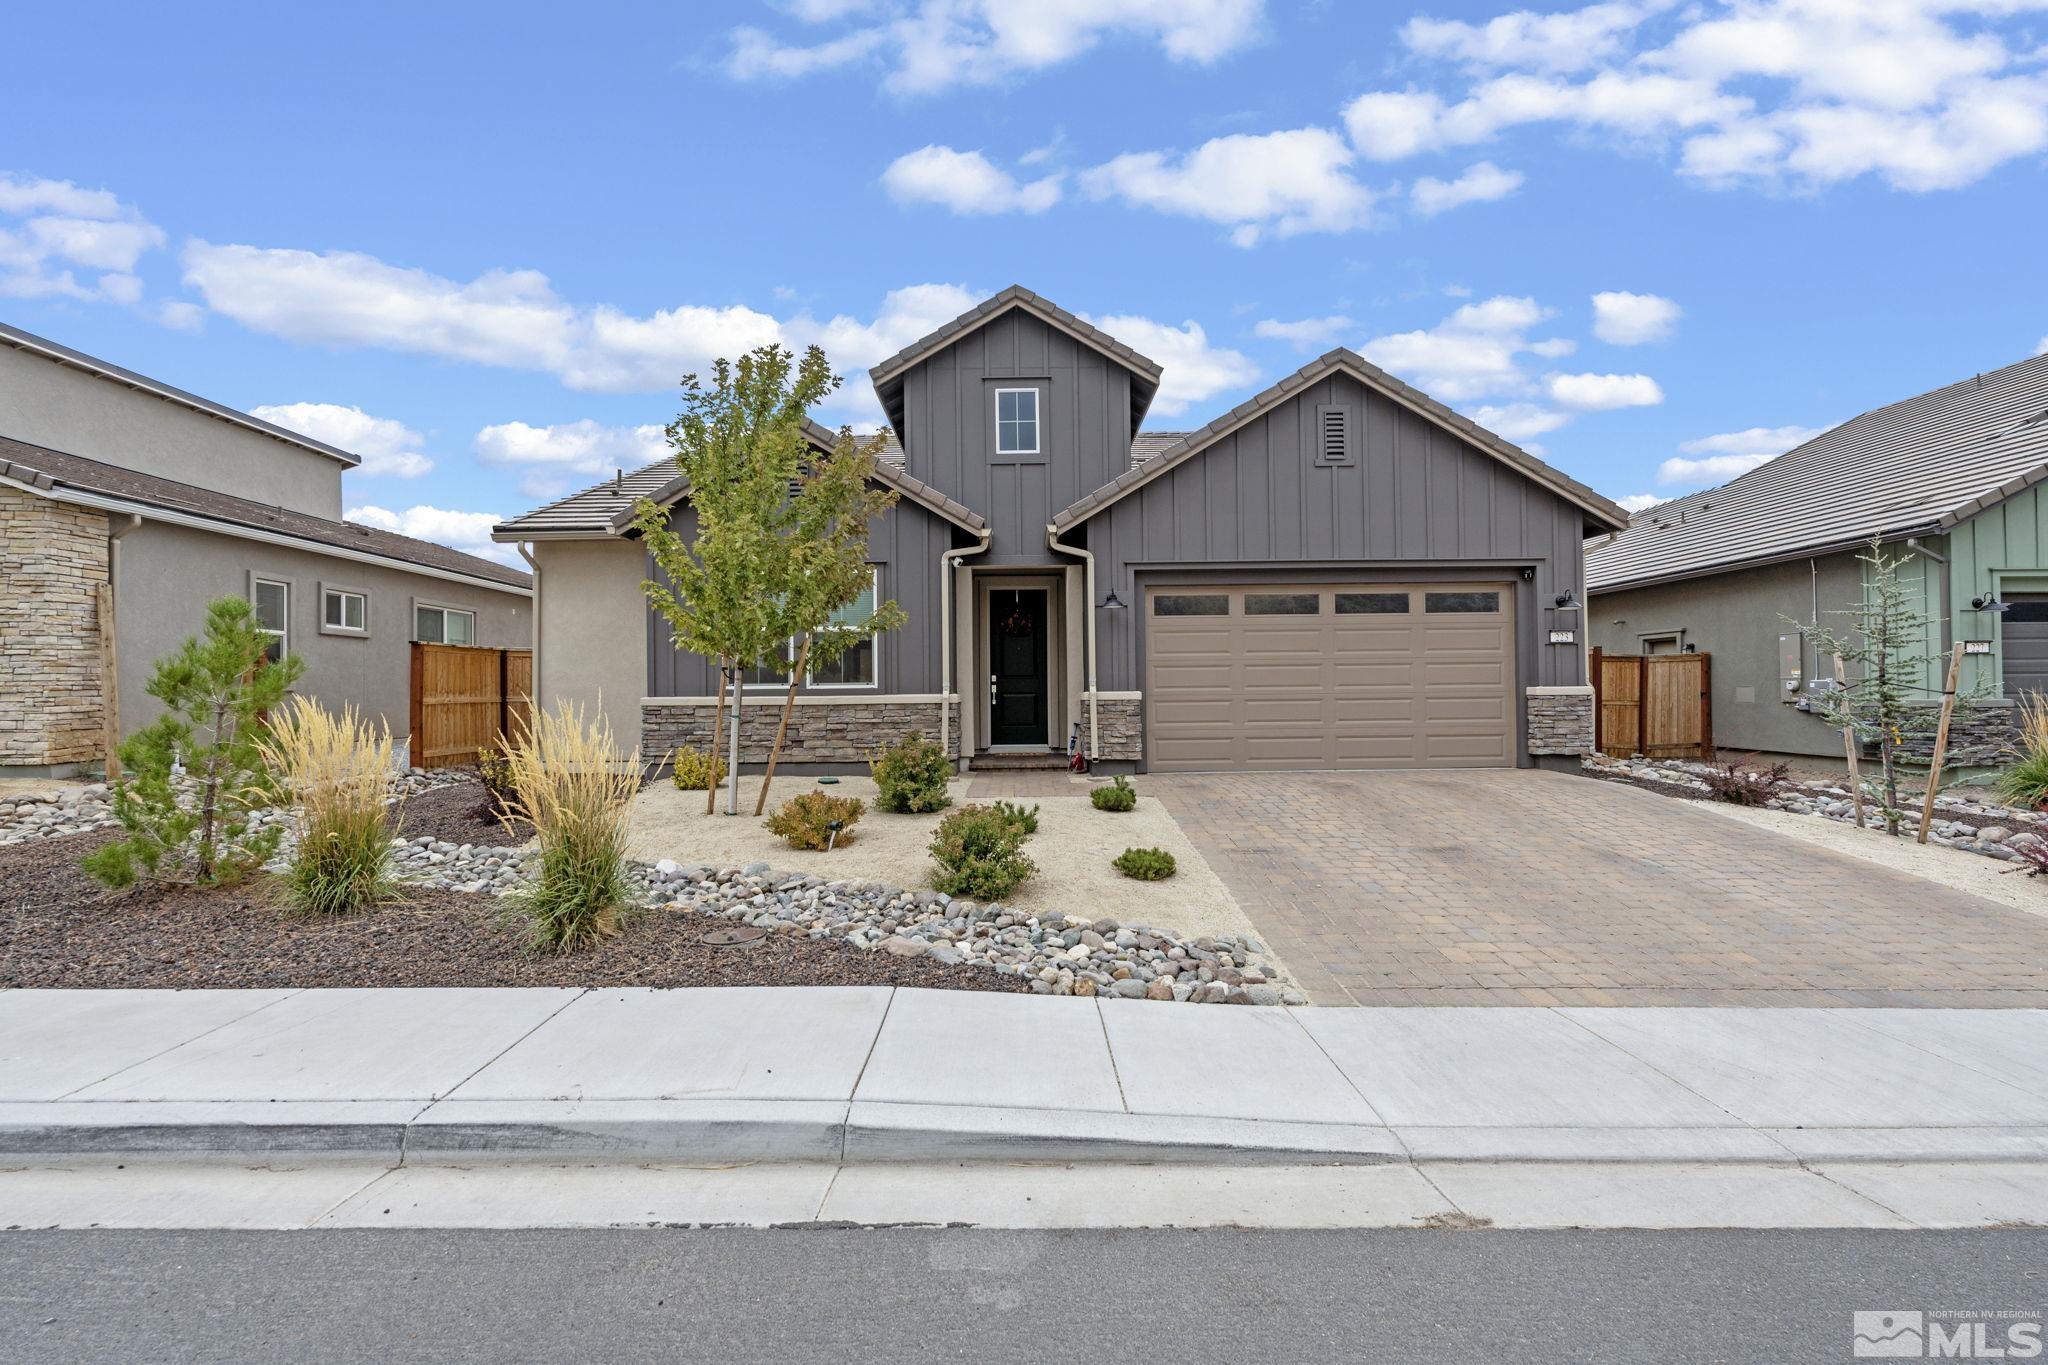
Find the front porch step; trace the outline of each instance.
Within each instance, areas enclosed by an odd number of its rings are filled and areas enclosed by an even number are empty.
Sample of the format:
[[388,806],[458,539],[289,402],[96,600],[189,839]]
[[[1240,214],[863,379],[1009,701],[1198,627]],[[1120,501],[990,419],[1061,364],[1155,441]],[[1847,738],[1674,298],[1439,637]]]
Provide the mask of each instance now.
[[1067,756],[1062,752],[1049,750],[1044,752],[984,752],[973,755],[969,761],[969,772],[1016,771],[1065,771],[1068,765]]

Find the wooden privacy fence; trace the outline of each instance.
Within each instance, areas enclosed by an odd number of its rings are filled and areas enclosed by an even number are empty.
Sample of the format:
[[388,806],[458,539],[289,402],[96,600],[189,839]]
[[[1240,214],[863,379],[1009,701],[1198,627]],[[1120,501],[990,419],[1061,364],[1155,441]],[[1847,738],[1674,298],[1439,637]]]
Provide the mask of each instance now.
[[514,736],[527,720],[531,708],[532,651],[416,643],[411,644],[410,726],[411,734],[410,762],[427,769],[473,765],[481,749],[502,734]]
[[1597,648],[1591,651],[1590,666],[1596,713],[1596,745],[1601,752],[1615,757],[1686,758],[1711,759],[1714,755],[1710,698],[1711,660],[1705,652],[1661,655],[1607,655]]

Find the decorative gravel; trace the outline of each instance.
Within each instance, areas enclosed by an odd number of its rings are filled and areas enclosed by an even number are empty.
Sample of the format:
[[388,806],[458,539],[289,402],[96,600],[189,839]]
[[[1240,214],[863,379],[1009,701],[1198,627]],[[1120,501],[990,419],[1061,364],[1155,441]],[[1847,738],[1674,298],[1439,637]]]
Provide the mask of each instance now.
[[[1973,796],[1945,792],[1937,795],[1928,842],[2007,862],[2022,861],[2012,845],[2048,839],[2048,815],[2006,806]],[[1582,760],[1585,771],[1597,777],[1625,781],[1665,794],[1692,799],[1708,798],[1709,790],[1701,775],[1714,770],[1708,764],[1681,760],[1616,759],[1597,754]],[[1846,785],[1811,781],[1789,781],[1764,808],[1848,823],[1855,819],[1852,793]],[[1920,825],[1920,800],[1914,799],[1901,817],[1901,836],[1916,836]],[[1881,813],[1866,796],[1864,818],[1868,827],[1881,828]]]

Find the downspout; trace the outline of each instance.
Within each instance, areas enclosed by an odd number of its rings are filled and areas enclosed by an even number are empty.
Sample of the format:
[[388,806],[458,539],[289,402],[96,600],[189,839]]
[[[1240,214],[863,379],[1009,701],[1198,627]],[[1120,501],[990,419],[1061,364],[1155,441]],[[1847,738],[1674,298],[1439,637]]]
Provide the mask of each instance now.
[[538,706],[540,697],[544,695],[541,679],[541,569],[532,551],[532,542],[521,541],[516,544],[517,551],[528,565],[532,582],[530,640],[530,648],[532,663],[532,696],[529,706]]
[[985,527],[978,533],[980,544],[964,550],[957,550],[949,544],[939,554],[941,647],[940,724],[939,741],[942,752],[950,755],[950,708],[953,694],[952,681],[952,649],[951,638],[952,616],[951,596],[953,572],[967,557],[984,553],[989,549],[992,541],[992,531]]
[[1088,760],[1092,763],[1099,758],[1098,652],[1096,623],[1095,562],[1092,552],[1084,548],[1061,542],[1057,526],[1047,524],[1048,546],[1056,551],[1080,557],[1084,565],[1084,620],[1089,726]]
[[121,741],[120,700],[118,669],[118,596],[120,577],[120,541],[144,523],[140,513],[130,513],[126,524],[114,527],[110,518],[108,557],[107,602],[111,618],[106,626],[106,635],[111,645],[103,698],[106,755],[104,766],[109,782],[119,775],[120,765],[116,748]]

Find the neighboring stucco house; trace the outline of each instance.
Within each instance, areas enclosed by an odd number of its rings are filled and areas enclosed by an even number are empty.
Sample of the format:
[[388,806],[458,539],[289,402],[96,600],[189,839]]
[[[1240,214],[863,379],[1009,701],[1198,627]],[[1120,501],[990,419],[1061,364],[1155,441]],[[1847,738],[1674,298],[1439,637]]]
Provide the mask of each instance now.
[[[342,520],[341,478],[358,456],[16,329],[0,324],[0,773],[67,773],[104,762],[110,706],[124,735],[156,718],[161,706],[145,690],[153,662],[201,630],[208,602],[229,593],[248,596],[282,652],[301,657],[308,667],[299,690],[332,706],[352,703],[405,739],[410,726],[410,641],[416,638],[524,649],[531,636],[529,576],[476,556]],[[113,603],[109,619],[100,614],[102,591]]]
[[[1627,523],[1616,505],[1348,352],[1335,350],[1196,432],[1141,432],[1163,372],[1157,363],[1028,290],[1011,287],[872,369],[870,377],[890,426],[882,480],[903,495],[873,529],[876,591],[905,607],[909,622],[802,687],[787,756],[810,769],[851,765],[908,731],[938,737],[961,762],[1061,755],[1072,741],[1108,770],[1574,765],[1591,734],[1578,608],[1557,601],[1582,590],[1581,540]],[[705,659],[678,652],[640,594],[651,565],[629,527],[636,498],[667,499],[687,523],[687,497],[664,460],[500,525],[496,538],[521,543],[537,566],[537,695],[601,704],[620,735],[639,736],[647,759],[708,740],[717,674]],[[766,749],[781,688],[766,675],[747,720],[750,752]]]
[[[1833,684],[1836,663],[1817,648],[1814,627],[1845,634],[1865,589],[1865,547],[1874,535],[1907,561],[1904,572],[1930,625],[1921,653],[1944,654],[1958,639],[1975,644],[1964,660],[1962,691],[1979,699],[1961,710],[1951,750],[1962,762],[1987,762],[2012,732],[2013,698],[2048,689],[2048,516],[2040,484],[2048,475],[2048,356],[2040,356],[1857,416],[1721,487],[1654,506],[1635,515],[1626,530],[1590,541],[1586,549],[1591,643],[1614,655],[1686,650],[1711,653],[1713,732],[1721,749],[1841,757],[1842,737],[1812,708],[1813,689]],[[1928,705],[1935,704],[1941,682],[1932,668],[1918,680]]]

